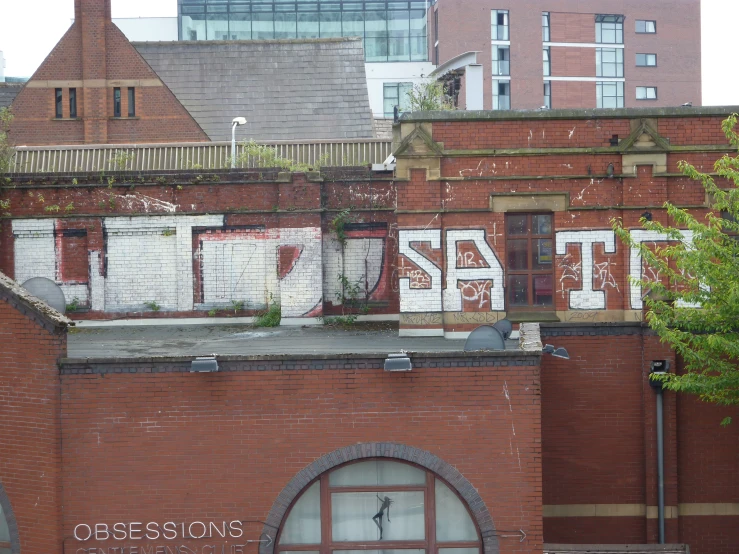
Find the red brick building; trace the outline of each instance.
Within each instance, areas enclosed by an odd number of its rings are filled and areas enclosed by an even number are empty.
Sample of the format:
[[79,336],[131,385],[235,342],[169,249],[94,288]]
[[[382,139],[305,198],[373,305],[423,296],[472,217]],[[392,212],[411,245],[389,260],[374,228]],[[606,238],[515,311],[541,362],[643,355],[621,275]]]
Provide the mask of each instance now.
[[582,108],[676,106],[689,102],[696,106],[701,104],[700,2],[696,0],[609,1],[605,0],[575,1],[520,0],[515,2],[480,2],[476,0],[439,0],[429,9],[429,47],[435,64],[444,64],[466,52],[475,51],[483,72],[484,109]]
[[[475,327],[502,319],[542,322],[543,341],[568,349],[569,361],[508,351],[494,355],[419,352],[411,355],[414,371],[401,375],[381,371],[382,354],[224,358],[217,374],[190,374],[190,357],[63,360],[59,372],[47,372],[49,396],[61,386],[61,401],[46,417],[59,420],[63,513],[60,521],[66,552],[138,546],[139,528],[157,537],[146,548],[174,546],[162,533],[187,538],[188,548],[218,547],[292,526],[284,515],[302,489],[315,503],[292,508],[321,529],[321,543],[277,544],[279,552],[345,551],[357,547],[332,538],[332,472],[354,459],[407,460],[427,477],[392,491],[436,494],[436,478],[467,505],[477,538],[410,540],[393,549],[480,548],[485,552],[539,552],[543,543],[655,543],[657,539],[656,400],[647,380],[652,360],[670,360],[678,372],[681,364],[642,324],[642,294],[625,277],[650,271],[611,233],[611,218],[620,216],[639,240],[658,243],[663,237],[645,234],[637,220],[645,212],[662,221],[665,199],[700,214],[709,210],[702,187],[678,174],[677,161],[685,158],[706,172],[729,147],[719,125],[731,108],[418,114],[404,117],[397,127],[396,174],[341,169],[291,176],[273,171],[124,174],[95,175],[17,175],[0,189],[9,206],[2,218],[2,269],[20,281],[37,275],[57,281],[78,318],[249,315],[276,298],[286,322],[310,323],[316,315],[368,310],[374,315],[398,316],[401,335],[464,338]],[[693,554],[731,554],[737,541],[737,428],[718,425],[729,412],[669,393],[665,394],[665,540],[689,544]],[[22,482],[45,483],[32,463],[3,470],[2,479],[16,521],[34,517],[35,504],[5,481],[20,472]],[[19,316],[11,315],[9,333],[29,327]],[[383,493],[354,481],[352,493]],[[74,538],[97,532],[102,545]],[[219,542],[197,542],[203,528]],[[24,436],[21,423],[2,436]],[[59,497],[43,492],[52,510]],[[372,512],[362,519],[372,531]],[[50,404],[33,400],[29,410]],[[378,548],[377,538],[361,548]]]

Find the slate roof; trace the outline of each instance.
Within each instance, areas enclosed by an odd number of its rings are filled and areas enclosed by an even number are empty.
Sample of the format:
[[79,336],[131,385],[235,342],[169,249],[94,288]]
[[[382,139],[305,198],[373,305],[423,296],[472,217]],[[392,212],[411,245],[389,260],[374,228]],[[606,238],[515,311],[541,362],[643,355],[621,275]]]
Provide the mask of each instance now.
[[4,107],[9,107],[17,95],[21,90],[23,85],[20,83],[0,83],[0,109]]
[[231,140],[231,123],[234,117],[242,116],[248,119],[247,127],[237,130],[239,139],[277,140],[373,138],[372,119],[367,90],[362,42],[355,38],[255,41],[208,41],[140,42],[133,45],[213,141]]

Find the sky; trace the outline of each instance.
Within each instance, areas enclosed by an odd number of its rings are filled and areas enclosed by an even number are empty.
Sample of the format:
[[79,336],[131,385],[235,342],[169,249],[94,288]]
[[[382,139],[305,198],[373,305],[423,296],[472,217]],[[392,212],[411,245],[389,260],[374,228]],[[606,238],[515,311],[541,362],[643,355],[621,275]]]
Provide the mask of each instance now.
[[[74,0],[0,0],[0,48],[6,60],[6,76],[30,77],[68,28],[73,17]],[[736,48],[735,35],[736,23],[739,19],[739,0],[701,0],[702,49],[702,84],[704,105],[739,105],[739,74],[724,60],[733,59]],[[112,0],[112,17],[157,17],[176,16],[176,0]]]

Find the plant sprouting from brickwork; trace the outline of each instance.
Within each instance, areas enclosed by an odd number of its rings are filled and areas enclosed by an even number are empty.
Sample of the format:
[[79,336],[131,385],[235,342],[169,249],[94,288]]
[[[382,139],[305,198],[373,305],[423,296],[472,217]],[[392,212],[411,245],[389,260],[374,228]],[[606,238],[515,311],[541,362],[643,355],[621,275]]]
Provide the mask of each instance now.
[[0,111],[0,175],[9,172],[15,152],[12,146],[8,135],[13,116],[11,111],[7,108],[2,108]]
[[430,80],[424,82],[415,84],[411,90],[407,93],[408,97],[408,111],[447,111],[455,109],[453,101],[446,93],[445,88],[443,83],[438,81]]
[[[326,153],[318,158],[315,163],[311,164],[297,162],[289,158],[280,156],[278,152],[275,148],[265,145],[261,145],[253,140],[245,141],[241,144],[241,151],[236,158],[236,166],[241,167],[278,168],[291,172],[299,172],[318,171],[322,167],[327,165],[330,155]],[[226,166],[230,167],[230,157]]]
[[[699,172],[695,167],[684,161],[679,162],[679,168],[684,175],[701,182],[712,201],[709,213],[700,219],[668,202],[665,206],[671,225],[641,218],[643,228],[660,233],[669,241],[654,245],[636,241],[620,221],[613,221],[615,233],[633,251],[638,251],[646,264],[652,268],[654,274],[663,276],[663,280],[630,279],[633,285],[650,292],[645,297],[647,322],[663,342],[671,346],[682,360],[684,372],[666,374],[662,379],[664,389],[697,395],[701,400],[721,406],[739,406],[739,239],[739,156],[725,155],[714,163],[715,173],[733,185],[727,188],[723,183],[719,187],[711,175]],[[722,128],[732,146],[739,149],[739,136],[734,129],[737,122],[737,113],[723,121]],[[729,424],[732,418],[726,417],[721,424]]]
[[276,327],[280,325],[281,319],[281,306],[275,301],[274,301],[272,293],[270,293],[266,309],[261,312],[257,313],[254,322],[254,327]]

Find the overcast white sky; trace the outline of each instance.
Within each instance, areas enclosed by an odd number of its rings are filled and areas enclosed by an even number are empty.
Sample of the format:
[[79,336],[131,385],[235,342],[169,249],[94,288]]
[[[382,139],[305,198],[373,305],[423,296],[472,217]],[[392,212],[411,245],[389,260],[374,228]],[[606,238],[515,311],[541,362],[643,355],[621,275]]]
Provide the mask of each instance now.
[[[0,49],[6,59],[6,76],[30,76],[36,69],[68,28],[73,17],[74,0],[0,0]],[[736,26],[739,19],[739,0],[702,0],[702,41],[703,105],[739,105],[739,73],[733,66],[736,50]],[[176,15],[176,0],[112,0],[112,17],[156,17]]]

